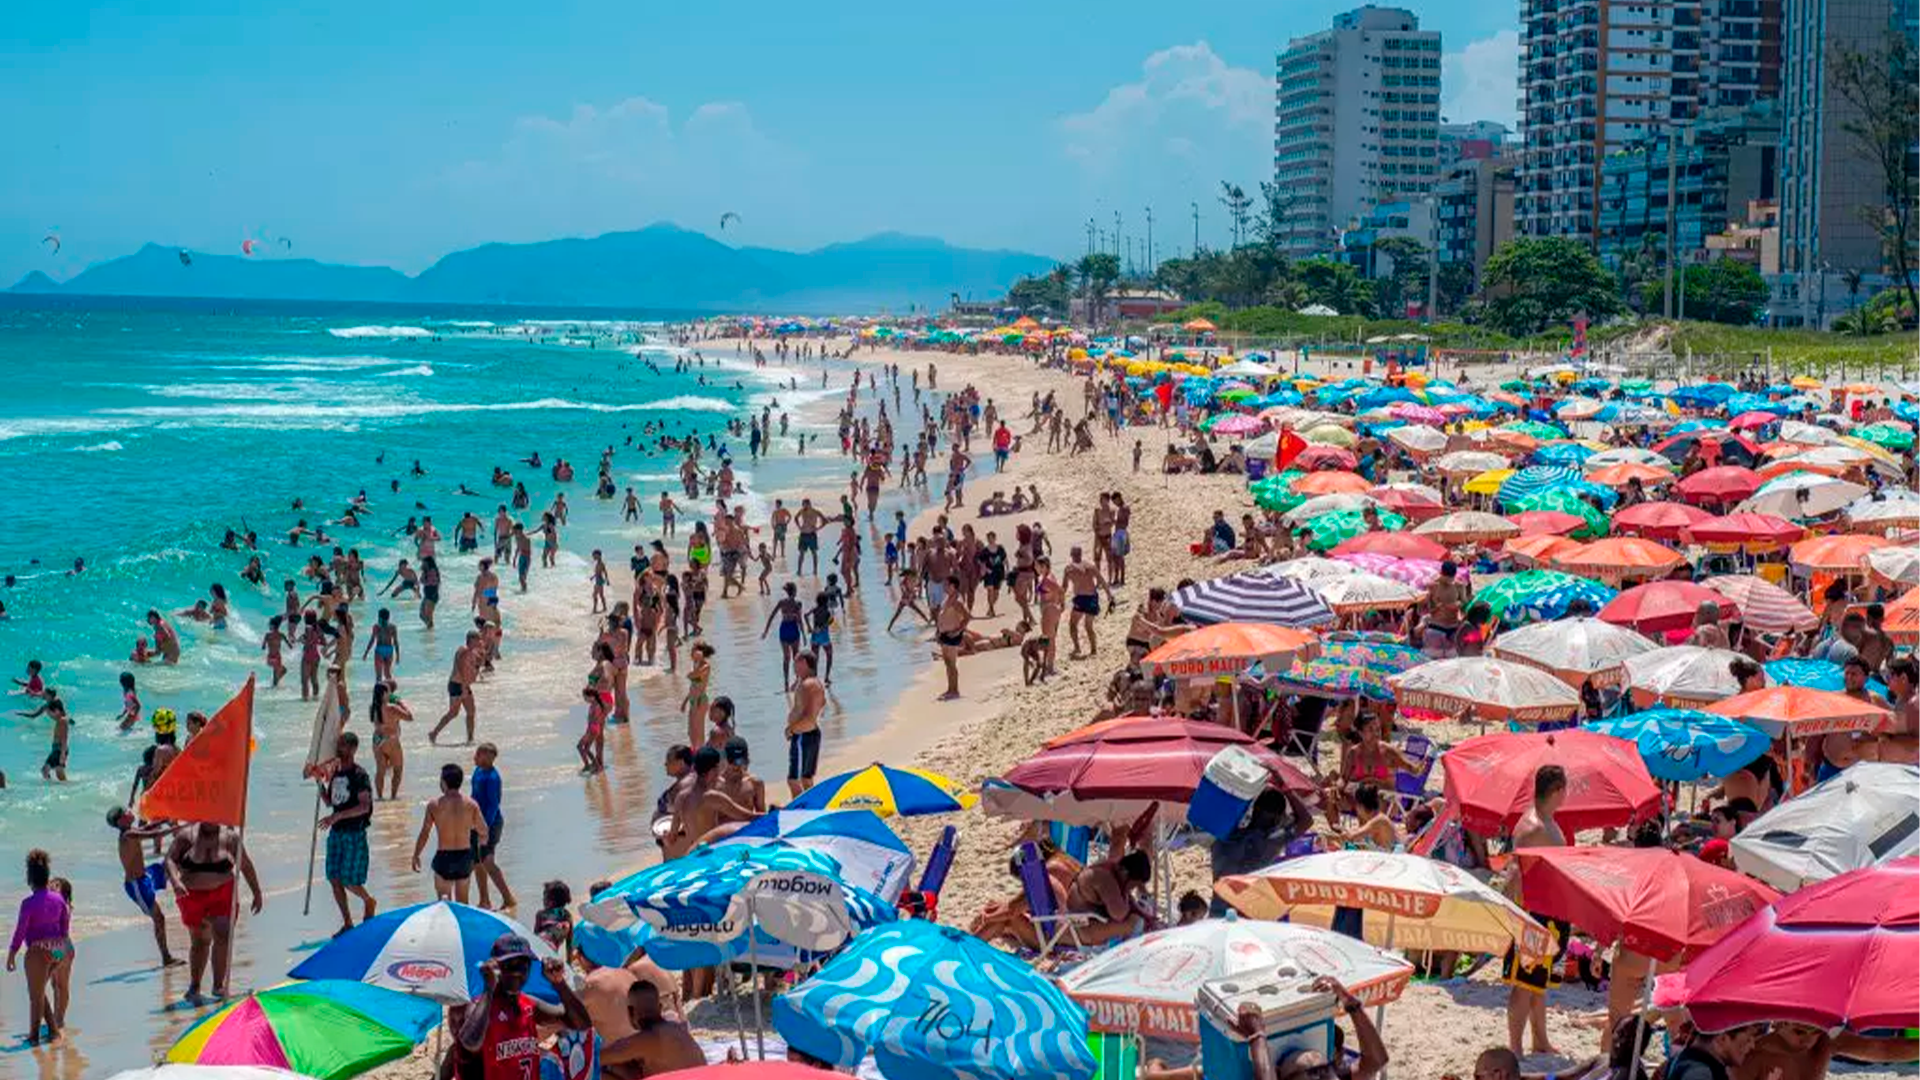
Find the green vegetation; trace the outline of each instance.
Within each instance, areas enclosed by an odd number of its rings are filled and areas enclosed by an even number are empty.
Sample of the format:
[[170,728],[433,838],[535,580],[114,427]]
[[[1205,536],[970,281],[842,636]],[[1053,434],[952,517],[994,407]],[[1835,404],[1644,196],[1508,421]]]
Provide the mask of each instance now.
[[[1757,268],[1749,264],[1731,259],[1720,259],[1707,264],[1685,266],[1676,287],[1686,313],[1701,320],[1739,326],[1752,326],[1764,311],[1768,295],[1767,287]],[[1665,290],[1665,276],[1657,276],[1640,283],[1642,311],[1662,310]]]
[[1481,276],[1489,297],[1484,300],[1484,321],[1498,330],[1515,335],[1536,334],[1570,322],[1575,316],[1583,314],[1596,323],[1623,310],[1618,283],[1586,244],[1567,237],[1518,238],[1502,245],[1487,261]]

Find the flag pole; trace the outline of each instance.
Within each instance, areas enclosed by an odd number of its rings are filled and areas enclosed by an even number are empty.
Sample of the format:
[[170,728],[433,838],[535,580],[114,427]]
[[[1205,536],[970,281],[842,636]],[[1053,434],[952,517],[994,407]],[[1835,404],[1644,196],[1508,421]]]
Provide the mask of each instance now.
[[319,822],[322,815],[323,793],[316,787],[312,826],[310,837],[309,861],[307,869],[302,915],[306,916],[310,914],[311,902],[317,858],[317,842]]
[[246,739],[240,743],[243,765],[240,806],[241,811],[236,840],[237,859],[234,869],[236,876],[233,890],[226,947],[225,968],[228,984],[225,988],[231,997],[232,990],[234,942],[239,930],[240,887],[246,876],[247,857],[245,845],[247,810],[247,799],[250,789],[251,759],[252,755],[253,699],[252,691],[256,676],[249,674],[245,688],[248,698],[246,714]]

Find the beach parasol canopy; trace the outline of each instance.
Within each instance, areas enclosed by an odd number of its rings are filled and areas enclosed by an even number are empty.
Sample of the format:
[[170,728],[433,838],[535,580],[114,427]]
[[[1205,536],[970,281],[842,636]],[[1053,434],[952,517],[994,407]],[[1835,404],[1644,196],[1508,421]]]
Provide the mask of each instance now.
[[119,1072],[108,1080],[306,1080],[298,1074],[285,1069],[266,1066],[224,1066],[163,1063],[158,1065]]
[[1576,714],[1581,706],[1580,695],[1555,676],[1530,665],[1512,663],[1489,657],[1464,657],[1428,662],[1390,678],[1400,706],[1458,717],[1471,710],[1477,719],[1503,722],[1536,723],[1568,719]]
[[1530,496],[1554,488],[1560,488],[1585,478],[1580,468],[1568,466],[1549,466],[1531,465],[1519,470],[1502,481],[1495,495],[1499,502],[1510,507]]
[[[816,810],[796,809],[797,802],[785,808],[772,810],[749,822],[725,838],[728,847],[772,845],[822,852],[838,862],[838,880],[883,897],[897,895],[913,872],[914,857],[905,843],[873,811],[866,809]],[[585,920],[576,924],[575,942],[580,943],[583,929],[595,925]],[[975,799],[969,792],[967,806]]]
[[1520,535],[1521,527],[1498,515],[1477,511],[1456,511],[1429,520],[1415,527],[1412,532],[1444,544],[1501,540]]
[[[1350,564],[1356,568],[1419,589],[1424,589],[1440,576],[1443,563],[1427,559],[1408,559],[1373,553],[1357,553],[1337,557],[1337,561]],[[1464,583],[1469,581],[1469,575],[1462,571],[1457,571],[1457,578]]]
[[1755,818],[1730,844],[1736,868],[1787,893],[1848,872],[1920,854],[1920,765],[1863,760]]
[[[1807,687],[1813,689],[1837,692],[1844,690],[1844,668],[1842,664],[1823,659],[1789,657],[1765,662],[1762,666],[1770,685]],[[1887,688],[1879,679],[1868,678],[1866,689],[1887,697]]]
[[1173,637],[1145,655],[1142,665],[1177,678],[1211,677],[1237,674],[1257,662],[1273,672],[1283,671],[1298,656],[1311,654],[1316,644],[1315,636],[1303,630],[1263,623],[1226,622],[1208,626]]
[[[1293,459],[1293,465],[1309,471],[1351,471],[1357,466],[1357,459],[1352,451],[1341,446],[1317,444],[1308,447]],[[1319,427],[1303,434],[1312,442],[1315,435],[1320,435],[1324,438],[1351,438],[1351,434],[1339,428]],[[1362,484],[1369,485],[1362,477]]]
[[1516,514],[1532,512],[1556,512],[1581,518],[1586,524],[1573,530],[1571,535],[1583,539],[1591,539],[1606,535],[1610,527],[1608,515],[1587,501],[1569,485],[1534,493],[1508,506],[1509,511]]
[[1234,414],[1220,419],[1209,426],[1208,430],[1213,434],[1226,436],[1249,435],[1266,431],[1268,426],[1265,421],[1247,414]]
[[1788,734],[1803,738],[1839,732],[1875,732],[1884,730],[1893,717],[1889,710],[1839,693],[1800,686],[1773,686],[1725,698],[1707,707],[1706,711],[1747,721],[1776,738]]
[[1581,516],[1558,511],[1536,510],[1509,514],[1509,520],[1519,528],[1522,536],[1568,536],[1587,527],[1588,521]]
[[292,983],[256,992],[228,1002],[187,1029],[166,1053],[165,1061],[186,1065],[261,1065],[288,1069],[315,1080],[343,1080],[409,1054],[441,1021],[441,1005],[430,999],[356,982],[323,980]]
[[1320,579],[1347,575],[1359,572],[1359,567],[1349,561],[1309,555],[1295,557],[1263,568],[1261,572],[1291,579],[1295,581],[1310,583]]
[[1414,606],[1424,598],[1424,594],[1407,584],[1371,573],[1359,573],[1322,579],[1312,586],[1337,614],[1371,610],[1398,610]]
[[1911,586],[1920,585],[1920,548],[1904,545],[1882,548],[1867,552],[1864,558],[1865,565],[1875,579],[1888,584]]
[[1670,469],[1632,462],[1624,462],[1589,471],[1585,474],[1589,481],[1617,488],[1624,488],[1637,480],[1645,487],[1653,487],[1672,482],[1675,476]]
[[1789,550],[1789,560],[1795,566],[1817,571],[1852,573],[1862,571],[1866,555],[1877,549],[1892,546],[1894,542],[1884,537],[1861,534],[1836,534],[1808,538],[1793,544]]
[[1535,569],[1507,576],[1476,592],[1473,599],[1487,604],[1494,617],[1507,627],[1516,627],[1529,622],[1557,620],[1565,616],[1570,605],[1577,600],[1584,600],[1595,611],[1602,611],[1619,594],[1610,587],[1590,579],[1551,570]]
[[1290,859],[1253,873],[1221,877],[1214,885],[1215,894],[1244,915],[1257,919],[1285,919],[1298,924],[1331,927],[1338,907],[1362,911],[1362,938],[1370,944],[1414,950],[1502,953],[1515,946],[1529,957],[1551,953],[1550,933],[1507,898],[1458,867],[1419,855],[1355,850],[1312,854]]
[[1375,523],[1370,523],[1364,512],[1347,510],[1323,513],[1296,526],[1296,532],[1305,536],[1308,549],[1316,552],[1335,551],[1348,541],[1370,534],[1376,529],[1399,530],[1406,526],[1405,518],[1391,511],[1375,512]]
[[1623,508],[1612,516],[1612,529],[1617,533],[1666,540],[1680,539],[1685,529],[1715,520],[1715,515],[1703,509],[1682,503],[1654,501]]
[[1554,817],[1568,835],[1593,828],[1628,825],[1660,810],[1661,793],[1634,745],[1624,740],[1576,728],[1549,732],[1496,732],[1467,739],[1441,756],[1447,801],[1459,809],[1465,827],[1491,837],[1511,828],[1532,805],[1534,774],[1544,765],[1555,764],[1567,771],[1569,795]]
[[1599,686],[1620,682],[1626,659],[1654,650],[1657,646],[1642,635],[1594,618],[1574,618],[1548,622],[1538,622],[1500,634],[1489,650],[1495,658],[1522,663],[1548,671],[1576,688],[1591,678]]
[[1635,703],[1643,708],[1659,703],[1678,706],[1703,705],[1732,697],[1741,691],[1729,665],[1744,656],[1731,650],[1690,645],[1679,645],[1660,648],[1626,660],[1624,681]]
[[1398,999],[1410,980],[1413,968],[1405,960],[1361,941],[1314,926],[1246,919],[1231,915],[1153,932],[1115,945],[1061,976],[1059,985],[1087,1011],[1091,1029],[1196,1043],[1200,1040],[1196,996],[1202,982],[1256,971],[1269,976],[1279,969],[1291,969],[1304,978],[1331,976],[1367,1005],[1383,1005]]
[[1583,462],[1583,468],[1591,473],[1614,466],[1627,464],[1651,466],[1668,472],[1669,478],[1674,463],[1665,456],[1652,450],[1636,447],[1620,447],[1597,452]]
[[1665,456],[1675,464],[1682,464],[1697,445],[1709,465],[1720,463],[1751,466],[1760,456],[1757,445],[1743,436],[1724,431],[1712,430],[1695,430],[1671,436],[1653,445],[1652,450]]
[[1498,467],[1493,469],[1473,475],[1461,485],[1461,491],[1467,494],[1492,496],[1496,494],[1504,482],[1516,474],[1517,470],[1504,467]]
[[1389,682],[1392,670],[1339,660],[1315,659],[1289,669],[1278,681],[1285,692],[1341,700],[1364,696],[1370,701],[1389,702],[1394,700],[1395,694]]
[[[504,934],[514,934],[529,943],[537,961],[560,955],[544,940],[518,922],[491,911],[450,901],[436,901],[382,912],[329,941],[289,971],[291,978],[309,980],[346,980],[416,995],[444,1004],[461,1004],[478,995],[483,985],[480,964],[489,958],[493,943]],[[560,998],[536,962],[524,986],[525,994],[556,1004]]]
[[1554,555],[1576,547],[1582,542],[1566,537],[1551,535],[1518,536],[1506,541],[1501,546],[1502,553],[1513,560],[1516,565],[1525,568],[1539,567],[1550,563]]
[[1655,541],[1636,537],[1613,537],[1597,540],[1557,555],[1552,560],[1555,567],[1565,572],[1593,577],[1610,582],[1662,576],[1688,561],[1683,554]]
[[1675,495],[1691,503],[1731,505],[1749,497],[1760,489],[1763,482],[1759,474],[1749,468],[1729,465],[1703,469],[1678,481],[1674,487]]
[[1303,475],[1291,485],[1291,490],[1297,494],[1308,498],[1316,496],[1341,493],[1366,494],[1373,486],[1367,479],[1354,472],[1336,469]]
[[1337,617],[1321,598],[1300,582],[1267,570],[1255,570],[1197,583],[1175,590],[1173,604],[1187,621],[1202,625],[1230,622],[1251,622],[1301,628],[1333,623]]
[[1697,955],[1780,896],[1770,887],[1696,857],[1662,847],[1562,846],[1520,849],[1514,853],[1519,862],[1522,899],[1529,912],[1563,920],[1603,944],[1615,943],[1660,962]]
[[821,781],[788,803],[787,810],[866,810],[881,816],[910,816],[958,811],[970,808],[978,797],[946,777],[924,770],[892,767],[876,763],[865,768],[837,775]]
[[1720,609],[1723,618],[1730,620],[1737,617],[1737,613],[1729,611],[1730,603],[1727,597],[1702,585],[1684,581],[1666,580],[1651,582],[1624,590],[1599,610],[1599,618],[1652,635],[1691,627],[1701,605],[1710,602]]
[[1048,978],[1022,960],[957,929],[916,918],[864,933],[811,977],[772,1001],[772,1025],[791,1047],[836,1066],[853,1067],[870,1052],[883,1075],[938,1080],[1023,1080],[1036,1077],[1084,1078],[1092,1076],[1097,1064],[1087,1044],[1088,1014]]
[[1749,629],[1765,633],[1803,632],[1819,626],[1819,618],[1807,605],[1778,585],[1753,575],[1721,575],[1700,583],[1726,597],[1740,613],[1741,622]]
[[1216,370],[1215,374],[1222,377],[1269,378],[1279,375],[1279,370],[1268,364],[1248,358],[1235,361]]
[[1432,468],[1444,474],[1472,476],[1507,468],[1507,460],[1503,455],[1487,451],[1455,451],[1440,456],[1432,462]]
[[1394,557],[1439,560],[1447,558],[1447,549],[1431,538],[1402,532],[1372,532],[1349,537],[1333,548],[1332,555],[1337,558],[1345,555],[1366,553],[1390,555]]
[[1789,894],[1751,917],[1689,963],[1684,971],[1658,977],[1654,1001],[1657,1008],[1685,1007],[1699,1030],[1716,1031],[1751,1023],[1790,1021],[1825,1029],[1859,1032],[1920,1027],[1920,951],[1912,947],[1920,924],[1920,859],[1903,858],[1875,867],[1853,871]]
[[1297,526],[1321,515],[1342,512],[1361,512],[1370,507],[1379,512],[1383,505],[1371,496],[1366,494],[1342,492],[1311,497],[1282,515],[1282,521],[1289,526]]
[[1626,740],[1635,745],[1653,777],[1670,782],[1695,782],[1705,778],[1726,776],[1768,752],[1772,739],[1757,727],[1738,720],[1694,710],[1669,708],[1652,708],[1584,724],[1584,729]]
[[1696,543],[1737,545],[1750,550],[1770,550],[1793,543],[1805,536],[1805,529],[1791,521],[1775,515],[1749,512],[1728,514],[1693,525],[1684,531],[1683,538]]
[[1877,530],[1920,527],[1920,494],[1905,490],[1879,492],[1850,503],[1843,511],[1856,530]]
[[1920,590],[1909,590],[1885,608],[1884,630],[1895,642],[1911,646],[1920,640]]
[[1446,513],[1447,508],[1444,497],[1438,492],[1423,485],[1411,484],[1400,484],[1376,488],[1370,493],[1384,506],[1400,514],[1411,521],[1424,521]]
[[1840,510],[1850,503],[1867,494],[1869,489],[1856,483],[1814,473],[1792,473],[1767,482],[1757,493],[1736,506],[1737,511],[1773,514],[1798,520],[1820,517]]

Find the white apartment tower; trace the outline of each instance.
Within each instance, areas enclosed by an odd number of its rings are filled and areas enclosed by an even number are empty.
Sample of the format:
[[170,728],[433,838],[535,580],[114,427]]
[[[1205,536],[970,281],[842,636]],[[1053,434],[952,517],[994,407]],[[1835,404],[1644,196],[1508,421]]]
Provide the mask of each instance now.
[[1336,16],[1330,29],[1292,40],[1276,59],[1274,180],[1286,200],[1280,233],[1287,253],[1295,258],[1328,253],[1336,247],[1337,231],[1378,203],[1420,201],[1437,183],[1441,40],[1439,32],[1420,30],[1418,17],[1404,9],[1367,6]]

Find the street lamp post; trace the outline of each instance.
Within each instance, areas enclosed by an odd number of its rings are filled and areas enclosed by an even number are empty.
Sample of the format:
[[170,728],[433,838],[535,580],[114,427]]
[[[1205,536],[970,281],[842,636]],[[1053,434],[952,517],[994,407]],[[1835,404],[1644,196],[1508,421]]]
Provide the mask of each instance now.
[[1153,212],[1151,206],[1146,206],[1145,211],[1146,230],[1145,243],[1145,271],[1150,277],[1153,273],[1154,267],[1152,248],[1153,232]]
[[1200,245],[1200,216],[1197,201],[1191,204],[1191,210],[1193,226],[1193,244],[1191,253],[1194,257],[1198,256]]

